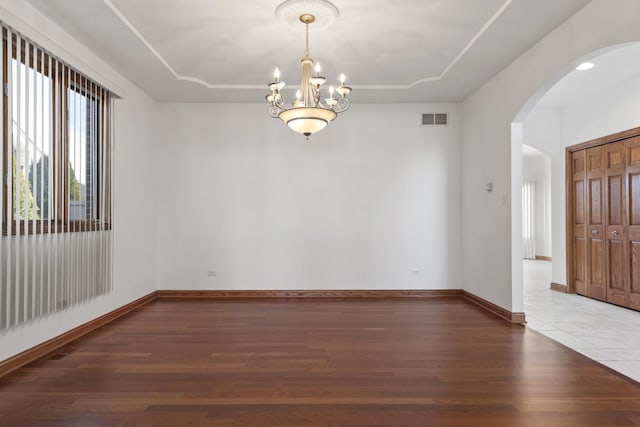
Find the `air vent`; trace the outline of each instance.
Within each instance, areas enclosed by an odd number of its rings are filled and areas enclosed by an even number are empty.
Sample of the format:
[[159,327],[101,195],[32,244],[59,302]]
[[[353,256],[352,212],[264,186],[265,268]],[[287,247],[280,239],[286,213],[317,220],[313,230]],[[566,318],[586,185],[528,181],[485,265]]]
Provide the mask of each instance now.
[[440,126],[448,124],[448,113],[422,113],[422,126]]

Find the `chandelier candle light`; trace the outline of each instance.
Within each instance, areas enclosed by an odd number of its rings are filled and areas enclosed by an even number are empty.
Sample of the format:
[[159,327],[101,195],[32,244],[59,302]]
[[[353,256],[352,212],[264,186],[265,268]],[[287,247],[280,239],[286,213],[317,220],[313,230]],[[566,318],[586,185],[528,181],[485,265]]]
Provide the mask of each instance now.
[[295,131],[308,137],[321,130],[340,113],[346,111],[350,104],[347,95],[351,92],[351,88],[345,85],[345,74],[340,74],[340,85],[334,89],[334,85],[327,89],[327,97],[323,101],[321,88],[327,79],[321,75],[321,65],[314,62],[309,53],[309,25],[319,20],[325,27],[333,22],[339,14],[338,9],[331,3],[325,0],[287,0],[277,8],[275,13],[283,22],[291,24],[294,18],[297,24],[301,23],[305,25],[306,43],[304,56],[301,60],[302,68],[302,81],[296,93],[296,97],[291,105],[287,105],[281,92],[286,83],[280,80],[280,70],[276,68],[274,74],[274,81],[267,85],[271,91],[265,98],[270,103],[269,114],[274,118],[279,118]]

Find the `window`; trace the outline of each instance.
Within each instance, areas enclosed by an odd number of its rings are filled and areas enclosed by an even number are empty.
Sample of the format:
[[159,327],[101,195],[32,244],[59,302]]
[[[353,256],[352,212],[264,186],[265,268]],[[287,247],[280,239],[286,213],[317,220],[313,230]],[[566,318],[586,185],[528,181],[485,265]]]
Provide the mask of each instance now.
[[111,96],[108,91],[30,42],[3,29],[3,68],[4,100],[2,105],[3,129],[3,153],[2,234],[32,234],[89,231],[110,229],[110,129],[109,125]]
[[2,37],[0,76],[2,100],[0,104],[0,169],[2,176],[0,187],[0,210],[2,217],[2,232],[0,236],[0,331],[66,308],[112,291],[111,168],[110,152],[112,96],[110,92],[0,22]]

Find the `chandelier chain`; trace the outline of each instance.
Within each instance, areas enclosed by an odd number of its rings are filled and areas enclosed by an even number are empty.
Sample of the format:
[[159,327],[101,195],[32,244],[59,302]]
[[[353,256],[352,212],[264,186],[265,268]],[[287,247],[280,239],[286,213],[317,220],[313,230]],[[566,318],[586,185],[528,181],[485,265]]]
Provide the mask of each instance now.
[[309,25],[310,24],[306,23],[306,39],[305,56],[308,57],[309,55]]

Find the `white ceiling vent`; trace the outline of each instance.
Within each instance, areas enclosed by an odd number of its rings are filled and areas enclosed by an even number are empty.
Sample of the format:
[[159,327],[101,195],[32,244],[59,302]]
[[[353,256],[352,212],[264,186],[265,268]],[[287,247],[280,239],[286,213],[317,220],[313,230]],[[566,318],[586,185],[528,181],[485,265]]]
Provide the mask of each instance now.
[[422,116],[422,123],[421,121],[422,126],[446,126],[448,123],[448,113],[423,113]]

